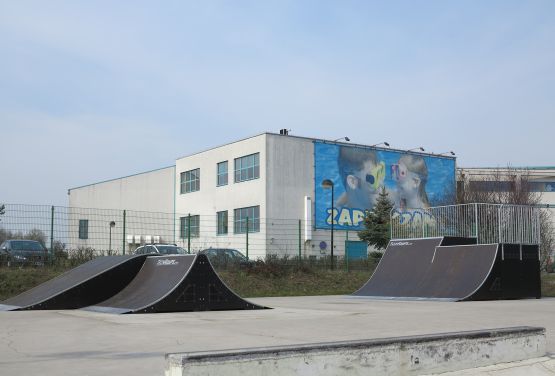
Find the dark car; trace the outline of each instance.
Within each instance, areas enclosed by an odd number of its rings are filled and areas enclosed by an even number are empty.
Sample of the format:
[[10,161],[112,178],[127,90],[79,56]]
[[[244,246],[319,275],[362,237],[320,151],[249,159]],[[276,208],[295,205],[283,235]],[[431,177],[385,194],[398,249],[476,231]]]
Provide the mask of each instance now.
[[148,245],[140,246],[135,250],[135,254],[153,254],[168,255],[172,255],[187,254],[187,251],[180,247],[174,244],[150,244]]
[[43,266],[47,258],[47,250],[40,242],[32,240],[5,240],[0,246],[0,252],[7,260],[8,266],[17,265],[28,265]]
[[214,266],[225,266],[232,265],[249,266],[253,263],[248,260],[246,256],[239,251],[235,249],[225,248],[209,248],[203,250],[198,253],[201,254],[206,254],[211,262]]

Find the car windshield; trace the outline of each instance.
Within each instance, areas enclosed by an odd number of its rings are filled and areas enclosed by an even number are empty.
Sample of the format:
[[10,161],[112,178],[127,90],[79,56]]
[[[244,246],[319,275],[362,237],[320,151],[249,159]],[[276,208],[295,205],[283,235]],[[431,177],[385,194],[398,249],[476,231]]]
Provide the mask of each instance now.
[[185,254],[187,253],[183,248],[175,246],[157,246],[157,248],[160,254]]
[[241,259],[246,259],[246,258],[242,253],[237,250],[233,249],[226,250],[230,255],[232,258]]
[[17,240],[19,241],[11,241],[11,248],[12,250],[23,251],[33,251],[40,252],[44,251],[44,250],[39,242],[33,241]]

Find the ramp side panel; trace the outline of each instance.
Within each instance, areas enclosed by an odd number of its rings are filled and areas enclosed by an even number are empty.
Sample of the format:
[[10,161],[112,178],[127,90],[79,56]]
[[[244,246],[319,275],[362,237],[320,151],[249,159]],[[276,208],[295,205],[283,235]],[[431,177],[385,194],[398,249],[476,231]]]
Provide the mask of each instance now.
[[239,297],[224,284],[212,267],[206,255],[184,255],[182,256],[149,257],[135,279],[123,290],[113,297],[94,306],[83,308],[89,311],[118,314],[127,313],[154,313],[217,310],[260,309],[266,308],[251,303]]
[[137,313],[169,312],[182,311],[203,311],[264,309],[265,307],[254,304],[240,297],[231,290],[219,277],[210,263],[206,255],[198,255],[196,260],[183,282],[178,285],[166,298],[155,304],[149,307],[136,312]]
[[[175,256],[152,256],[147,258],[143,266],[137,275],[122,291],[110,298],[96,305],[96,306],[123,309],[130,312],[149,308],[165,297],[183,281],[188,272],[195,260],[196,255],[177,255]],[[97,310],[93,306],[89,310]]]
[[5,301],[1,304],[16,306],[20,309],[73,309],[97,303],[115,294],[125,287],[135,276],[143,263],[146,256],[142,255],[132,255],[130,256],[109,256],[99,257],[70,270],[59,276]]
[[504,244],[505,250],[505,258],[503,259],[499,250],[494,267],[482,287],[472,295],[464,300],[483,300],[506,299],[541,298],[541,288],[540,265],[537,251],[538,245],[523,246],[523,249],[535,251],[528,257],[524,257],[521,261],[519,256],[520,252],[515,251],[521,247],[518,245],[508,244]]
[[435,248],[441,244],[443,238],[437,238],[414,239],[408,240],[391,240],[376,269],[367,283],[352,295],[367,296],[398,297],[419,296],[416,287],[424,277],[428,271],[434,254]]

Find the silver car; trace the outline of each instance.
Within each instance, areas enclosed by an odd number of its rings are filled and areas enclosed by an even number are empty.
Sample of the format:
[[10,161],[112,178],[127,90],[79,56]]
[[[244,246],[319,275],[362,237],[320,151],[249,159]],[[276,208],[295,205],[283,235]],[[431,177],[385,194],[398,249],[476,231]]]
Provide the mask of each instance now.
[[166,255],[183,254],[187,254],[187,251],[180,247],[174,244],[150,244],[148,245],[140,246],[135,250],[135,254],[155,254]]

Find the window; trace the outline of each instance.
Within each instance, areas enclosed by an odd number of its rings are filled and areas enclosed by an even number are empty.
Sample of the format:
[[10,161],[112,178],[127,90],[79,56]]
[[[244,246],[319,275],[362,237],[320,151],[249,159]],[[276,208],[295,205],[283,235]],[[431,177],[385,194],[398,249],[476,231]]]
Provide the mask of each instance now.
[[225,161],[217,164],[217,186],[221,186],[229,184],[228,183],[228,163],[229,162]]
[[470,181],[469,184],[470,190],[481,192],[511,192],[514,188],[514,182],[508,181],[501,181],[479,180],[474,181]]
[[83,220],[79,220],[79,239],[88,239],[88,220],[87,220],[81,219]]
[[[195,216],[180,217],[180,238],[184,239],[188,237],[188,231],[190,227],[190,237],[199,237],[200,229],[200,215],[193,215]],[[188,222],[190,218],[190,223]]]
[[248,219],[249,232],[260,232],[260,221],[259,206],[254,206],[252,207],[242,208],[234,210],[234,233],[245,233],[246,229],[247,217]]
[[555,192],[555,182],[529,182],[529,188],[531,192]]
[[260,178],[259,177],[259,153],[253,154],[238,158],[234,159],[234,180],[236,183]]
[[221,212],[217,212],[217,234],[219,235],[228,234],[228,211],[219,211]]
[[180,174],[180,194],[188,193],[200,190],[200,169],[195,169],[193,170],[187,171]]

